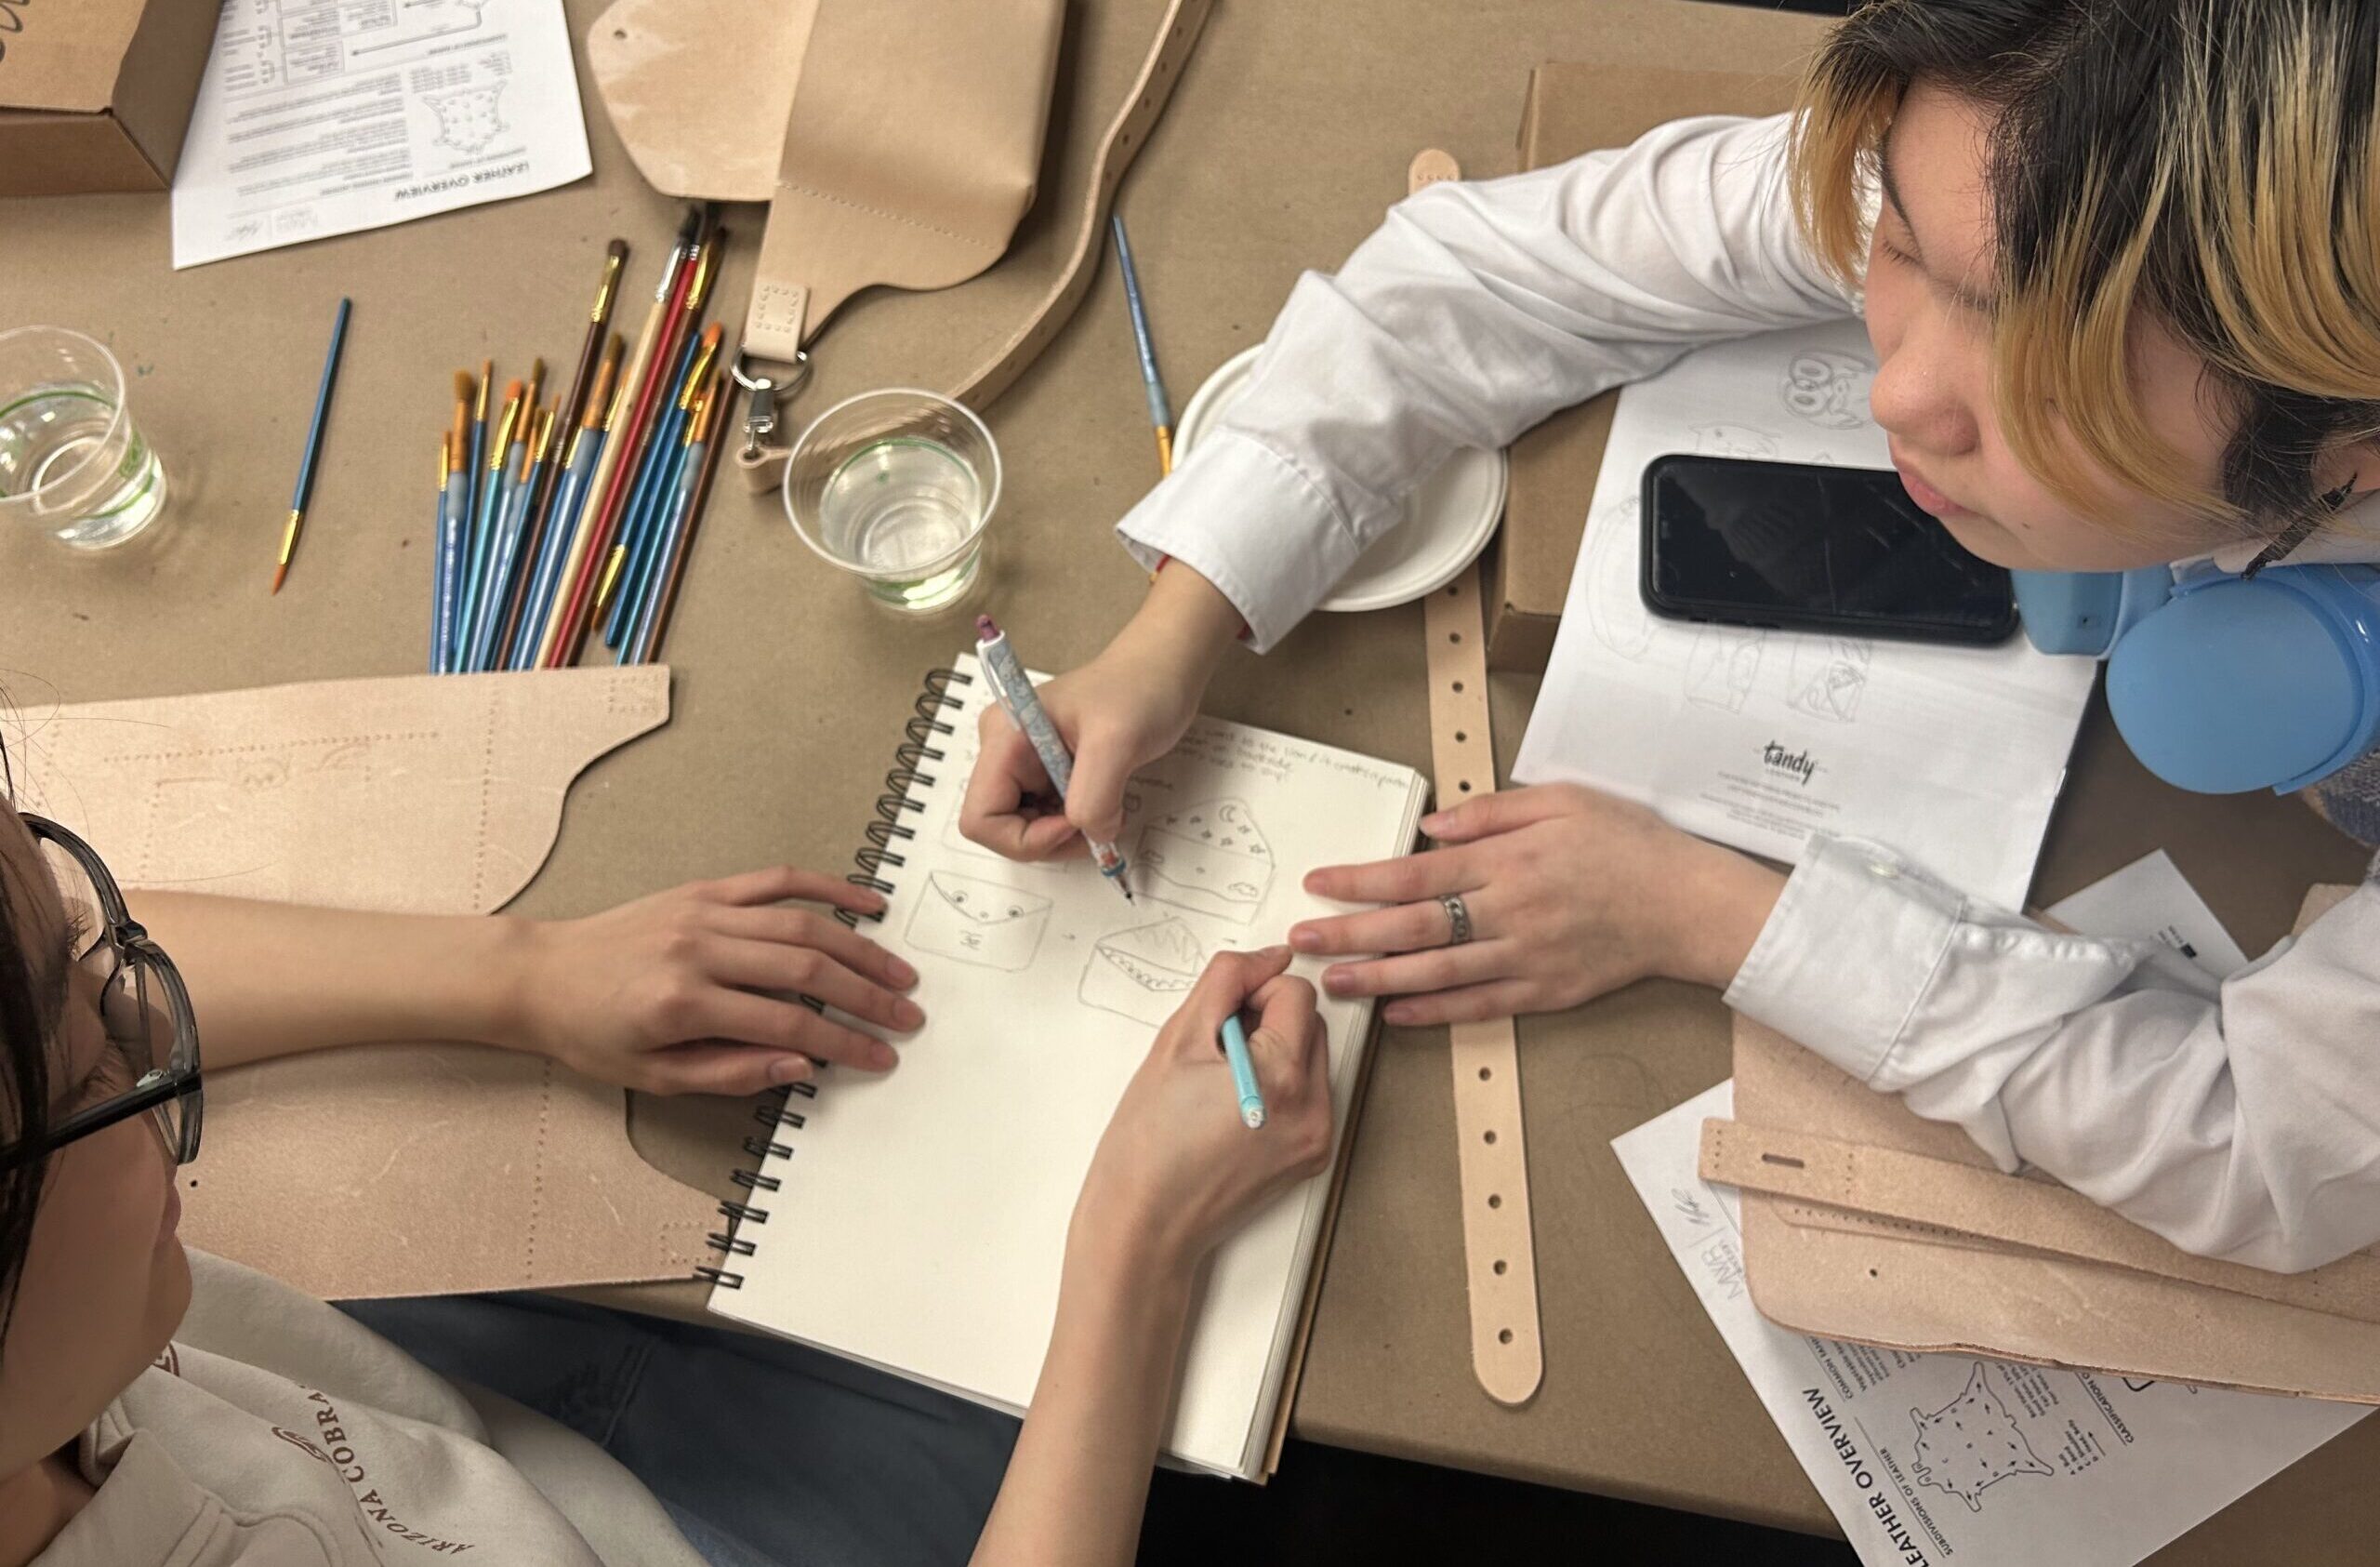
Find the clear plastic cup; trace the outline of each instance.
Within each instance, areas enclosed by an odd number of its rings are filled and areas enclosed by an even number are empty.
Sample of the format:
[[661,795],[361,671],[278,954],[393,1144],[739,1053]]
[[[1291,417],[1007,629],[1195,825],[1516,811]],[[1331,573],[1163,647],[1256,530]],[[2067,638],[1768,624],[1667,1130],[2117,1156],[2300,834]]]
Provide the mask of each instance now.
[[137,429],[126,407],[123,372],[112,352],[96,339],[67,328],[35,325],[0,332],[0,525],[37,527],[73,547],[95,551],[119,544],[139,533],[161,512],[166,497],[166,478],[157,455]]
[[946,608],[964,596],[978,574],[985,531],[998,499],[1001,473],[998,448],[985,426],[968,408],[935,393],[913,389],[889,389],[853,396],[822,413],[800,436],[790,456],[783,488],[785,508],[796,532],[819,555],[859,579],[871,597],[899,611],[924,614]]

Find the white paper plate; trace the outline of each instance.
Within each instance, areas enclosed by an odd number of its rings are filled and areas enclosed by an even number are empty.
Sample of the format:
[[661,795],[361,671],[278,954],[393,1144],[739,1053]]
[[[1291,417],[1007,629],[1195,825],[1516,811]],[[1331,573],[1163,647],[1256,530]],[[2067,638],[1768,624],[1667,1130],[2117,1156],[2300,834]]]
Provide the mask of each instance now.
[[[1321,608],[1340,612],[1378,610],[1419,600],[1456,578],[1483,551],[1500,520],[1506,495],[1507,464],[1504,453],[1459,448],[1408,499],[1403,521],[1359,557]],[[1242,392],[1261,345],[1231,358],[1209,378],[1190,402],[1176,429],[1176,456],[1184,459]]]

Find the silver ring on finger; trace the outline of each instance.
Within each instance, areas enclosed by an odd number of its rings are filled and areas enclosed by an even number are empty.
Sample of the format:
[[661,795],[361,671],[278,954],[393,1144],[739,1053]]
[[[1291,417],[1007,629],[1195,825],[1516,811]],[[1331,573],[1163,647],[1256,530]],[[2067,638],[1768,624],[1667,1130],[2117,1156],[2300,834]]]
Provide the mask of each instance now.
[[1471,916],[1463,898],[1457,894],[1442,895],[1437,900],[1448,917],[1450,932],[1446,945],[1451,947],[1464,945],[1473,940],[1474,933]]

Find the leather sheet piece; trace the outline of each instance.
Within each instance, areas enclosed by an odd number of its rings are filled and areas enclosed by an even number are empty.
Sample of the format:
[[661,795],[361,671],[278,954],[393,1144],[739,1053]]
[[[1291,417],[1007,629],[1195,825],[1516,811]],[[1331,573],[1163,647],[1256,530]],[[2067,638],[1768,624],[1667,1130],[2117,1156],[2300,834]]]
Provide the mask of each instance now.
[[747,0],[616,0],[585,33],[585,59],[611,123],[645,181],[659,193],[687,200],[767,203],[774,193],[783,139],[819,0],[776,0],[758,6]]
[[[1705,1176],[1730,1179],[1712,1163],[1713,1149],[1737,1137],[1802,1164],[1778,1170],[1778,1186],[1830,1185],[1835,1202],[1744,1189],[1742,1216],[1748,1281],[1762,1314],[1792,1330],[1918,1351],[1955,1350],[2143,1377],[2380,1403],[2380,1292],[2373,1286],[2380,1257],[2368,1253],[2303,1275],[2281,1277],[2188,1257],[2144,1230],[2072,1210],[2072,1193],[2044,1178],[2003,1176],[1957,1127],[1924,1120],[1774,1032],[1739,1019],[1735,1045],[1737,1122],[1705,1140]],[[1854,1160],[1833,1161],[1820,1142],[1921,1157],[1890,1162],[1892,1177],[1923,1189],[1896,1194],[1861,1190]]]
[[[669,671],[643,668],[319,683],[189,697],[16,709],[7,726],[20,804],[82,831],[125,885],[418,913],[487,913],[509,902],[536,873],[552,847],[570,782],[594,760],[668,720]],[[699,1255],[712,1212],[709,1198],[651,1169],[628,1146],[623,1094],[536,1058],[472,1045],[357,1047],[209,1073],[202,1158],[182,1172],[185,1240],[331,1298],[414,1295],[685,1276]]]

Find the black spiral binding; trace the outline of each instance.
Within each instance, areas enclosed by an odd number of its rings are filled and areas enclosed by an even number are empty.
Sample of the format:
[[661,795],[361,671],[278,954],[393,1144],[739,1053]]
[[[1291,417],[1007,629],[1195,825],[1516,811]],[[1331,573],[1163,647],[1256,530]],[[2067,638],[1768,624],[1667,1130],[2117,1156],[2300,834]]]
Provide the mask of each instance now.
[[[889,896],[896,889],[883,875],[907,863],[893,846],[917,835],[902,818],[925,807],[914,795],[935,787],[939,776],[924,771],[926,764],[942,763],[948,754],[935,741],[956,732],[939,714],[964,705],[951,689],[973,684],[973,676],[952,669],[930,671],[886,781],[888,791],[875,803],[876,819],[866,828],[866,845],[854,856],[859,870],[846,878],[849,883]],[[763,1174],[760,1165],[770,1157],[789,1157],[794,1149],[785,1135],[803,1128],[807,1115],[791,1101],[814,1099],[818,1088],[814,1080],[771,1091],[755,1108],[754,1116],[762,1132],[743,1138],[743,1150],[760,1163],[734,1171],[731,1179],[753,1200],[722,1202],[718,1207],[729,1226],[707,1236],[708,1244],[723,1260],[755,1255],[756,1242],[742,1230],[767,1223],[771,1210],[756,1205],[758,1197],[780,1190],[782,1180]],[[694,1272],[720,1288],[741,1289],[745,1275],[729,1268],[701,1264]],[[864,916],[839,910],[833,918],[855,929]]]

